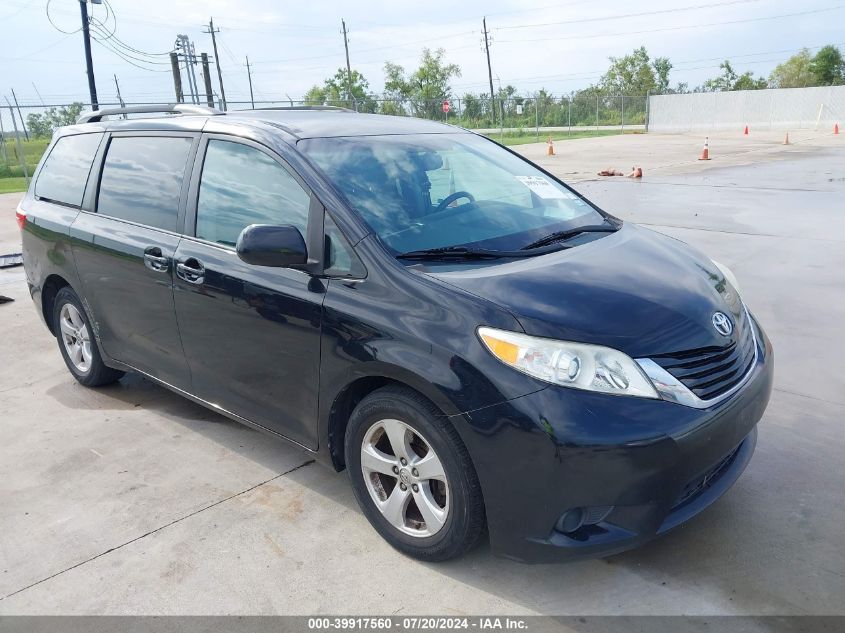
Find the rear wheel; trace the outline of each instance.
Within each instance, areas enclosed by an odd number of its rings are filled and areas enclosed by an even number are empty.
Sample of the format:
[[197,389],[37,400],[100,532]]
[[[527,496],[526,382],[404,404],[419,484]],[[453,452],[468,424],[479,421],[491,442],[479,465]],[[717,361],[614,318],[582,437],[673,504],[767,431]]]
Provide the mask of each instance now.
[[67,286],[57,292],[54,304],[53,323],[60,350],[66,364],[72,375],[82,384],[89,387],[101,386],[115,382],[123,376],[124,372],[107,367],[103,362],[92,333],[92,329],[81,302],[75,292]]
[[482,495],[475,471],[466,449],[450,421],[419,394],[404,388],[386,387],[369,395],[355,408],[347,427],[345,447],[348,473],[357,499],[364,513],[383,538],[402,552],[422,560],[441,561],[459,556],[477,544],[482,535],[485,522]]

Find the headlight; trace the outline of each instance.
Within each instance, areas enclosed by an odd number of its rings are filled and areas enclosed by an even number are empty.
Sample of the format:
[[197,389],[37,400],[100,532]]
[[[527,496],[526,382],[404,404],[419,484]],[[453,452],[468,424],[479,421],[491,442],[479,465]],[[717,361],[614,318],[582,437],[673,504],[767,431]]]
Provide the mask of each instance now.
[[607,347],[541,338],[480,326],[478,334],[485,347],[499,360],[517,370],[541,380],[559,385],[597,392],[653,398],[659,398],[656,390],[637,364],[624,353]]
[[717,267],[738,294],[741,292],[738,282],[733,272],[726,266],[715,260],[711,260],[713,264]]

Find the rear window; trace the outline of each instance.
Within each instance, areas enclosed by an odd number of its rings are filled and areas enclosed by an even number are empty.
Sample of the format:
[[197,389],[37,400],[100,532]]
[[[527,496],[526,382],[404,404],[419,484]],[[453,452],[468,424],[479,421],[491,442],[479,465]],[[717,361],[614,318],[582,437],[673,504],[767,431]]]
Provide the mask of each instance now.
[[97,208],[98,213],[170,231],[176,231],[178,207],[188,156],[194,139],[186,137],[144,137],[114,137],[110,141],[102,172]]
[[39,175],[35,185],[35,194],[38,198],[74,206],[81,206],[85,188],[94,157],[102,137],[102,133],[62,136],[53,147]]

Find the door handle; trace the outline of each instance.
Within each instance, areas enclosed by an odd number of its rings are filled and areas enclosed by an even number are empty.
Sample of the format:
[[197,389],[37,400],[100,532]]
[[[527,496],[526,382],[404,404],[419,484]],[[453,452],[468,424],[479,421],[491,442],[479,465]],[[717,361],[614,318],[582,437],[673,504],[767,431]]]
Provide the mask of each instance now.
[[189,283],[198,285],[204,283],[204,274],[205,270],[201,263],[194,258],[190,258],[182,262],[176,263],[176,274],[183,280]]
[[162,250],[158,247],[147,247],[144,252],[144,264],[147,268],[156,272],[168,272],[170,259],[162,255]]

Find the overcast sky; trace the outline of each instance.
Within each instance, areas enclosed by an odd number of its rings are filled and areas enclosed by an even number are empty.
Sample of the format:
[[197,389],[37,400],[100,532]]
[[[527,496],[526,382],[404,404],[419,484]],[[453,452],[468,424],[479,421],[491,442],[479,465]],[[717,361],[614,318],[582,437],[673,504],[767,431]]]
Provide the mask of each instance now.
[[[607,57],[623,55],[644,44],[652,57],[665,55],[673,61],[672,84],[682,81],[694,86],[717,74],[719,61],[728,57],[740,73],[748,70],[767,76],[774,66],[802,47],[817,48],[829,42],[845,47],[845,2],[834,0],[695,0],[598,3],[594,0],[484,0],[408,2],[394,0],[286,2],[266,0],[110,0],[112,13],[103,5],[93,6],[93,16],[135,51],[122,59],[96,41],[93,53],[98,92],[102,102],[115,100],[114,73],[126,101],[172,101],[173,91],[168,57],[159,54],[171,51],[176,34],[185,33],[195,42],[197,52],[212,52],[211,38],[202,31],[211,15],[220,29],[218,45],[228,99],[249,99],[245,57],[254,65],[255,99],[297,98],[345,64],[340,21],[344,17],[350,31],[351,66],[363,73],[376,93],[383,89],[383,63],[388,60],[413,69],[424,46],[445,48],[448,61],[459,64],[463,76],[453,81],[454,94],[487,91],[487,76],[480,22],[486,14],[493,41],[491,49],[494,83],[513,84],[523,94],[543,88],[557,95],[594,83],[608,66]],[[51,0],[47,17],[47,0],[0,0],[0,20],[4,35],[0,58],[0,93],[10,96],[13,87],[22,103],[61,103],[88,98],[78,0]]]

